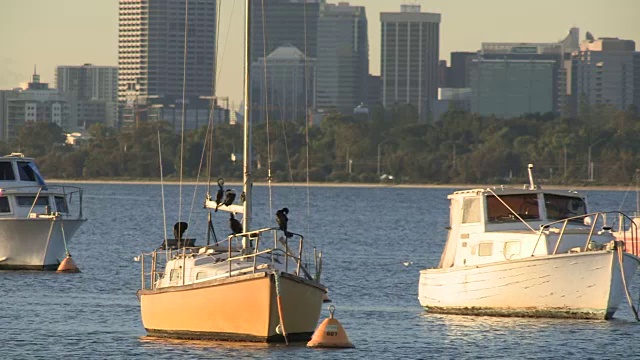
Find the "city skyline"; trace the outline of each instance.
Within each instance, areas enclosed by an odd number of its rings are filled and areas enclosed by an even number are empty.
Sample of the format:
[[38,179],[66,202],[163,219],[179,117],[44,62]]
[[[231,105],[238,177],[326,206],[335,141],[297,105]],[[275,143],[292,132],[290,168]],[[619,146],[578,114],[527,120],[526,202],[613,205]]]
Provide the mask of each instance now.
[[[640,9],[640,4],[632,0],[613,0],[605,7],[593,0],[569,0],[561,2],[544,0],[529,4],[517,3],[507,0],[489,0],[462,4],[445,0],[419,1],[376,0],[352,0],[351,5],[365,6],[369,25],[370,73],[376,75],[380,74],[380,12],[399,12],[401,4],[420,4],[423,11],[442,14],[440,45],[440,58],[448,61],[451,51],[475,51],[480,49],[482,42],[554,42],[564,37],[572,26],[580,27],[580,40],[588,30],[596,37],[616,37],[640,42],[640,24],[634,21],[634,16]],[[80,65],[87,63],[103,66],[116,66],[118,54],[118,0],[95,1],[77,0],[23,0],[4,3],[0,15],[0,31],[8,35],[3,38],[3,53],[0,57],[0,89],[15,88],[28,81],[36,65],[42,81],[54,85],[55,66],[64,65]],[[220,37],[218,62],[219,68],[218,96],[229,96],[237,108],[241,99],[242,89],[242,62],[229,59],[242,56],[243,22],[243,2],[238,0],[226,0],[221,3]]]

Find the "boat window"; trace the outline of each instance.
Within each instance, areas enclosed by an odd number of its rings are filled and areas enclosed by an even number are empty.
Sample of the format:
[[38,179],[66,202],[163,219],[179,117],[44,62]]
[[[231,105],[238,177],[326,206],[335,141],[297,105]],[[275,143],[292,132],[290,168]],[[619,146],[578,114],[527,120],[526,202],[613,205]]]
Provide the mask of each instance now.
[[17,162],[18,166],[19,176],[21,181],[31,181],[35,182],[36,180],[36,176],[33,170],[29,165],[29,162],[23,161],[19,161]]
[[207,272],[198,272],[196,275],[196,280],[200,280],[201,279],[206,278],[207,274]]
[[65,197],[63,196],[55,196],[56,211],[62,213],[68,213],[68,209]]
[[15,177],[11,162],[5,162],[7,161],[3,162],[0,162],[0,180],[15,180]]
[[480,199],[477,197],[470,197],[468,198],[464,198],[463,203],[463,210],[462,223],[475,223],[480,222]]
[[10,213],[11,211],[8,198],[6,197],[0,197],[0,213]]
[[492,254],[493,242],[480,242],[478,246],[478,256],[491,256]]
[[19,206],[29,206],[29,207],[33,205],[34,201],[36,201],[35,205],[38,206],[45,206],[49,205],[48,196],[38,196],[37,201],[35,196],[16,196],[16,199]]
[[175,280],[180,279],[181,269],[182,268],[177,268],[179,269],[171,269],[170,274],[170,281],[174,281]]
[[[491,195],[487,197],[487,211],[488,221],[493,223],[498,222],[519,221],[518,216],[524,220],[536,220],[540,219],[538,204],[537,194],[533,193],[531,194],[522,194],[506,195],[498,197]],[[518,215],[517,217],[514,212]]]
[[510,259],[520,254],[521,248],[520,241],[506,241],[504,245],[504,255],[506,259]]
[[[544,194],[545,201],[545,205],[548,219],[553,220],[558,220],[587,214],[586,205],[581,198],[560,195]],[[584,219],[578,219],[576,220],[582,222]]]

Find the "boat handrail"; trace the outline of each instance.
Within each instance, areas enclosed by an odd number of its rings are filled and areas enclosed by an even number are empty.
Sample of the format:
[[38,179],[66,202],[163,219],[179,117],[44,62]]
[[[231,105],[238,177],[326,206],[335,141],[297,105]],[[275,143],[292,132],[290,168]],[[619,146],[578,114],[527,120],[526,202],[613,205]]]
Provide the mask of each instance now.
[[24,195],[26,196],[31,195],[35,192],[35,197],[27,214],[27,218],[31,217],[38,200],[41,196],[62,195],[65,199],[66,212],[57,211],[48,215],[57,214],[62,215],[71,216],[71,211],[69,211],[69,206],[73,195],[77,193],[79,197],[78,218],[83,218],[83,189],[79,187],[71,185],[20,185],[18,186],[0,186],[0,195],[3,196],[10,195],[15,196]]
[[[537,247],[545,231],[549,232],[558,228],[551,227],[554,225],[562,224],[559,233],[558,239],[553,250],[552,255],[555,255],[566,232],[567,226],[569,222],[582,219],[584,224],[590,226],[583,251],[588,251],[594,232],[595,234],[596,226],[599,220],[602,220],[602,230],[611,230],[612,226],[607,226],[607,214],[614,214],[618,215],[618,221],[624,222],[629,221],[630,226],[637,228],[637,224],[634,223],[631,217],[620,211],[608,211],[604,212],[597,212],[573,216],[563,219],[554,221],[540,225],[538,232],[538,238],[535,245],[532,250],[531,256],[534,256]],[[590,223],[585,222],[586,219],[590,219]],[[635,234],[631,234],[633,237]]]
[[[142,272],[142,289],[146,289],[146,277],[148,276],[151,281],[150,287],[155,289],[158,275],[161,272],[156,271],[157,263],[157,255],[158,251],[166,251],[166,259],[173,259],[178,256],[184,259],[195,254],[208,253],[209,248],[222,254],[220,245],[226,241],[228,245],[226,249],[227,258],[225,260],[229,265],[228,277],[232,277],[238,274],[232,270],[232,262],[247,261],[253,260],[252,267],[245,270],[256,274],[259,264],[257,262],[258,257],[268,255],[272,256],[272,262],[274,262],[275,257],[284,256],[284,261],[285,269],[289,268],[289,260],[294,261],[296,267],[294,273],[297,277],[302,272],[307,279],[313,279],[310,273],[303,264],[303,253],[304,237],[296,233],[289,233],[299,239],[297,255],[289,246],[289,239],[285,237],[278,238],[278,228],[263,228],[256,230],[230,235],[217,243],[203,246],[184,246],[174,252],[174,249],[157,249],[151,252],[142,253],[137,260],[141,262]],[[255,246],[251,248],[251,252],[244,253],[240,247],[233,247],[232,243],[234,239],[239,239],[247,237],[256,241]],[[259,249],[261,234],[272,231],[274,235],[274,242],[273,247]],[[145,257],[151,257],[151,268],[149,272],[145,272]],[[183,271],[186,270],[183,265]]]

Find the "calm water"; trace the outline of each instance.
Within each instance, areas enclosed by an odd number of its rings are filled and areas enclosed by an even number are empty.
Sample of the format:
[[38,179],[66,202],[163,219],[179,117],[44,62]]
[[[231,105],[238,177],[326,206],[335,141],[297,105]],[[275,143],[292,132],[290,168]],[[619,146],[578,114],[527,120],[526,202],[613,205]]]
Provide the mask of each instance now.
[[[160,244],[162,240],[162,203],[159,185],[115,185],[81,184],[85,190],[85,213],[89,220],[77,233],[69,247],[82,274],[64,274],[33,272],[0,272],[1,358],[72,358],[76,359],[141,358],[173,359],[177,358],[342,359],[513,358],[639,358],[634,346],[640,327],[624,303],[613,321],[589,321],[450,316],[426,314],[419,305],[417,295],[419,269],[437,265],[445,239],[448,218],[447,189],[361,188],[310,188],[311,217],[307,216],[307,188],[278,187],[273,190],[273,211],[286,205],[290,210],[290,228],[307,235],[307,239],[325,251],[323,282],[329,286],[336,313],[356,348],[345,350],[313,350],[300,345],[294,346],[160,340],[146,337],[141,323],[136,292],[140,285],[139,263],[133,262],[133,257]],[[183,187],[182,221],[191,217],[189,235],[197,237],[200,244],[204,242],[206,219],[200,187],[191,213],[194,186]],[[635,200],[635,194],[612,191],[589,192],[591,209],[618,210],[625,198],[629,205]],[[268,188],[255,186],[255,225],[274,225],[268,210]],[[168,230],[178,218],[179,186],[165,186]],[[228,234],[226,214],[217,213],[218,235]],[[634,298],[638,298],[640,277],[636,275],[632,291]],[[325,307],[322,318],[329,316]],[[414,263],[404,267],[405,260]]]

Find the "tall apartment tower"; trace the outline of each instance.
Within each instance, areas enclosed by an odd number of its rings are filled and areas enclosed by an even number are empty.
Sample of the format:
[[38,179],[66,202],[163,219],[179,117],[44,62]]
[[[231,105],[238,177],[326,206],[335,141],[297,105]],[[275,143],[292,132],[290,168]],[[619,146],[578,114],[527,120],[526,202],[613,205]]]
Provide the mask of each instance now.
[[[119,52],[118,97],[121,102],[144,104],[159,102],[181,104],[184,77],[187,102],[192,102],[202,96],[211,96],[215,93],[213,87],[215,76],[216,0],[202,0],[185,2],[187,0],[119,0]],[[188,35],[186,41],[186,72],[184,59],[185,49],[185,21],[188,25]]]
[[[97,66],[90,64],[86,64],[79,66],[57,66],[56,71],[56,82],[58,91],[68,99],[70,106],[70,112],[71,122],[87,128],[91,123],[102,123],[112,127],[116,127],[118,114],[117,97],[118,71],[116,66]],[[87,112],[96,114],[94,118],[87,119]],[[88,111],[91,109],[99,109],[102,111]]]
[[353,109],[362,103],[367,103],[367,82],[369,71],[367,24],[365,8],[361,6],[351,6],[347,3],[342,2],[337,5],[327,4],[322,7],[318,24],[318,34],[316,71],[318,76],[316,82],[316,105],[318,109],[339,111],[344,114],[353,114]]
[[593,106],[600,105],[609,105],[621,110],[626,110],[636,102],[637,91],[634,87],[634,80],[638,77],[634,73],[638,67],[633,63],[636,55],[634,41],[615,38],[601,38],[596,40],[589,34],[586,39],[580,45],[580,50],[573,53],[573,86],[577,104],[579,109],[581,103],[585,102]]
[[277,48],[281,46],[290,44],[294,46],[309,58],[315,59],[317,55],[317,31],[320,8],[325,0],[269,0],[261,1],[251,1],[252,21],[251,48],[251,64],[260,58],[265,58]]
[[[251,4],[252,18],[252,26],[250,42],[252,67],[261,71],[268,70],[269,66],[265,67],[257,63],[267,61],[272,65],[277,58],[285,54],[292,60],[290,68],[286,70],[296,74],[300,65],[295,58],[293,49],[297,49],[301,58],[308,63],[303,68],[308,69],[303,75],[302,83],[313,87],[313,75],[308,70],[313,68],[317,54],[317,36],[319,12],[326,0],[252,0]],[[261,81],[252,81],[251,88],[253,107],[253,120],[258,121],[266,120],[266,114],[279,114],[278,109],[272,107],[275,100],[262,97],[270,96],[274,93],[259,87],[265,84]],[[308,101],[297,101],[295,105],[300,108],[289,112],[306,114],[308,110],[304,106],[313,107],[313,104]],[[306,95],[313,94],[314,88],[307,87],[303,90]],[[267,74],[254,74],[253,78],[275,75],[271,72]],[[277,67],[284,70],[288,67],[279,60]],[[291,106],[291,102],[287,101],[288,106]],[[287,120],[294,120],[287,116]],[[289,51],[280,51],[287,48]],[[268,79],[267,84],[273,81]],[[281,104],[283,100],[278,100]]]
[[439,44],[441,15],[434,13],[425,13],[420,11],[420,5],[402,5],[400,13],[380,13],[381,26],[381,74],[383,85],[382,90],[383,104],[386,108],[390,108],[397,104],[411,104],[415,106],[422,121],[429,118],[431,104],[437,99],[438,77]]

